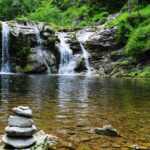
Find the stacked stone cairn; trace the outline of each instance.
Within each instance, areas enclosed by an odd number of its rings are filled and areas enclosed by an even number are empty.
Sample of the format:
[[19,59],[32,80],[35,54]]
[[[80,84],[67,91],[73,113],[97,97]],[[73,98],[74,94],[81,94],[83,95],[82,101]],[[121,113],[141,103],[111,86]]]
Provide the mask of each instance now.
[[8,120],[8,125],[5,129],[5,133],[7,133],[2,137],[2,141],[8,146],[19,149],[27,148],[35,144],[36,142],[36,140],[33,135],[35,133],[36,129],[35,125],[33,124],[32,115],[32,111],[29,107],[25,106],[20,106],[13,108],[13,112],[17,115],[15,116],[10,116]]

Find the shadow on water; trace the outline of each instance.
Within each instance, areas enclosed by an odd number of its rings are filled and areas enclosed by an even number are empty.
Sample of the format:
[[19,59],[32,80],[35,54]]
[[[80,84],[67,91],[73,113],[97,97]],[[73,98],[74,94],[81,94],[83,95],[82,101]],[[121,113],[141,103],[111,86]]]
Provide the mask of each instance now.
[[[81,124],[80,130],[89,130],[96,127],[100,127],[107,124],[111,124],[115,128],[126,138],[126,143],[131,143],[135,144],[139,143],[149,143],[150,137],[148,133],[150,132],[150,125],[149,127],[150,119],[150,98],[150,79],[134,79],[112,78],[100,78],[85,76],[61,76],[39,75],[15,75],[0,75],[1,83],[1,87],[0,114],[0,133],[3,134],[4,128],[6,125],[8,117],[12,113],[11,111],[13,107],[20,105],[26,105],[30,106],[33,111],[34,116],[33,117],[38,128],[42,129],[49,133],[59,134],[62,130],[65,134],[69,129],[74,131],[79,130],[78,125]],[[124,138],[120,141],[116,141],[120,144],[124,146],[123,142]],[[96,142],[99,144],[100,140]]]

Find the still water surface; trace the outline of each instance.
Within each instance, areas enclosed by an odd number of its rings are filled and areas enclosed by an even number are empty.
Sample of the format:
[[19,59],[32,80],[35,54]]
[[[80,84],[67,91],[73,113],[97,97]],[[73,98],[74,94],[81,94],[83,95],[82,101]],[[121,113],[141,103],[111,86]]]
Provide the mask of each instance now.
[[[150,146],[149,142],[150,140],[150,79],[134,79],[112,78],[100,78],[84,76],[61,76],[39,75],[1,75],[0,78],[1,82],[0,87],[1,90],[0,95],[0,134],[3,134],[4,128],[7,124],[7,120],[10,114],[12,114],[12,108],[19,105],[25,105],[30,106],[33,111],[33,118],[38,129],[42,129],[46,132],[55,134],[61,137],[80,141],[80,139],[91,137],[90,135],[86,134],[79,135],[75,135],[75,132],[83,133],[97,127],[102,127],[103,125],[110,124],[119,131],[123,138],[105,138],[101,137],[100,139],[92,140],[84,144],[92,149],[103,149],[100,145],[108,146],[108,150],[115,142],[118,146],[124,147],[123,149],[131,145],[136,144]],[[74,134],[70,134],[70,132],[74,132]]]

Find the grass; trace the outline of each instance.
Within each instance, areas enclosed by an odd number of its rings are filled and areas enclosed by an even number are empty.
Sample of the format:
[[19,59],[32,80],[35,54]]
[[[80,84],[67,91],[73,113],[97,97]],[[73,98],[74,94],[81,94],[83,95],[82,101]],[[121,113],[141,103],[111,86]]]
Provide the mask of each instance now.
[[150,10],[150,5],[145,6],[147,7],[142,7],[142,5],[140,11],[139,9],[139,14],[136,8],[133,12],[129,13],[125,12],[121,13],[118,17],[110,21],[107,25],[107,27],[117,26],[117,31],[115,36],[116,38],[116,42],[121,45],[124,46],[125,46],[125,54],[127,54],[129,56],[136,57],[134,58],[138,57],[146,52],[150,50]]

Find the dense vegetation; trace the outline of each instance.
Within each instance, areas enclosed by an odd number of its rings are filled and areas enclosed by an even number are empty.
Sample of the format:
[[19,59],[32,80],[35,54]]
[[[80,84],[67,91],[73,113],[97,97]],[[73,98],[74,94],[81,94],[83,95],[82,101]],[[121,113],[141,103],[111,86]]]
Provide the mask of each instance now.
[[26,19],[37,21],[42,21],[47,22],[54,26],[76,27],[86,26],[95,24],[96,23],[103,23],[108,15],[108,14],[117,12],[118,11],[123,7],[126,2],[126,0],[122,0],[118,1],[114,0],[60,0],[29,0],[0,0],[0,20],[9,20],[17,18]]

